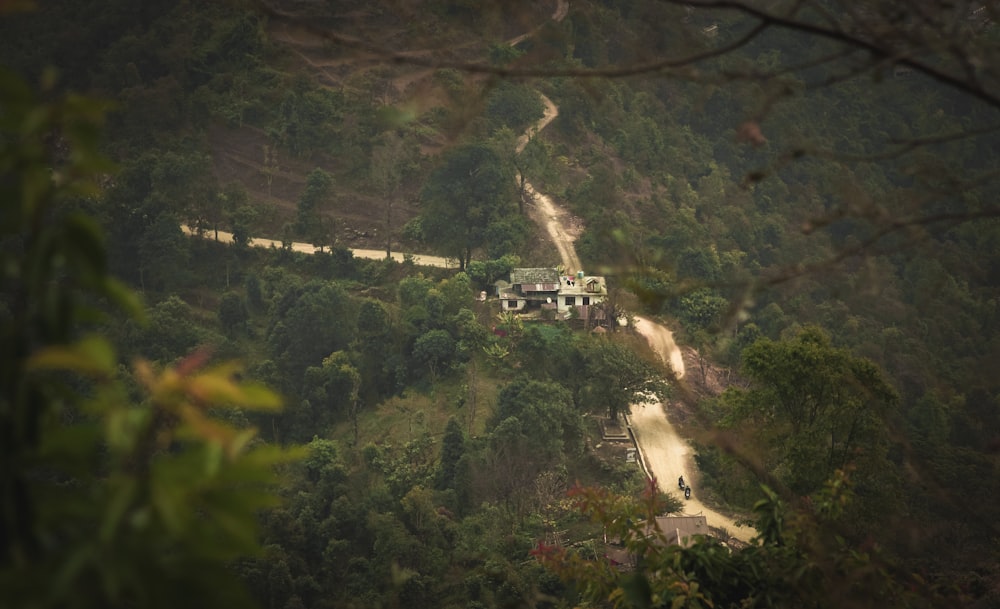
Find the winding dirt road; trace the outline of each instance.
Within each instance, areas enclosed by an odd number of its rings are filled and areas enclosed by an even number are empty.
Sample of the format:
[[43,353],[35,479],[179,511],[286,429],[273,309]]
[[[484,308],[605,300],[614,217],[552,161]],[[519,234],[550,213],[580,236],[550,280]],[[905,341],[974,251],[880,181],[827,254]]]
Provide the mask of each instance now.
[[[738,527],[732,519],[709,508],[700,501],[697,494],[699,478],[688,443],[679,436],[667,417],[662,402],[644,406],[633,406],[630,415],[626,417],[647,470],[655,477],[661,490],[668,493],[677,492],[676,476],[684,475],[686,481],[694,490],[691,499],[684,501],[685,514],[705,516],[709,526],[724,529],[734,538],[747,542],[755,534],[751,528]],[[575,236],[572,231],[571,215],[547,196],[538,191],[527,181],[524,188],[534,203],[531,215],[536,222],[545,229],[558,251],[563,265],[569,271],[583,269],[575,250]],[[647,318],[638,316],[635,325],[637,332],[646,338],[652,348],[673,371],[678,379],[685,375],[685,367],[681,352],[675,342],[671,331]],[[543,117],[517,140],[516,151],[521,152],[530,140],[558,116],[558,108],[549,98],[539,93],[545,106]],[[558,20],[565,16],[569,6],[564,0],[560,0],[553,18]],[[511,42],[516,45],[522,38]]]
[[[685,514],[705,516],[709,526],[724,529],[734,537],[747,543],[754,534],[754,530],[745,527],[739,528],[734,521],[704,505],[699,499],[697,493],[699,479],[689,444],[679,436],[667,417],[662,402],[644,406],[633,406],[627,420],[632,430],[641,456],[648,470],[656,479],[661,490],[668,493],[677,492],[676,480],[681,474],[694,490],[691,499],[684,501]],[[542,214],[535,214],[535,220],[544,226],[559,251],[562,263],[568,269],[582,269],[574,247],[574,237],[565,229],[568,213],[558,207],[550,198],[539,193],[533,189],[529,190]],[[635,326],[638,333],[645,337],[651,347],[674,372],[678,379],[686,374],[683,358],[670,330],[642,316],[637,316]],[[546,106],[546,114],[531,133],[523,136],[524,141],[553,120],[558,113],[551,101],[543,96]]]
[[[663,403],[634,407],[627,419],[646,467],[657,480],[662,491],[670,493],[677,491],[676,478],[682,474],[695,491],[690,499],[685,502],[685,513],[706,516],[709,526],[726,529],[731,536],[747,542],[753,535],[753,529],[739,528],[732,519],[718,513],[702,504],[697,493],[699,478],[688,443],[680,437],[666,415]],[[571,214],[526,182],[526,193],[532,198],[531,214],[533,219],[545,229],[558,251],[563,265],[567,271],[581,270],[582,266],[574,247],[576,236]],[[636,317],[636,330],[647,339],[650,345],[673,370],[678,379],[686,374],[681,353],[668,329],[644,317]],[[558,108],[549,98],[540,94],[545,106],[544,116],[517,140],[516,151],[521,152],[530,140],[558,116]],[[457,261],[437,256],[414,255],[392,252],[392,258],[400,262],[408,255],[419,265],[457,269]],[[385,250],[351,250],[355,257],[370,259],[384,259]],[[557,6],[552,18],[558,21],[565,17],[569,7],[567,0],[557,0]],[[251,242],[256,247],[283,247],[280,241],[254,237]],[[314,254],[319,249],[311,244],[297,242],[292,244],[293,251]],[[231,233],[218,231],[220,240],[229,243],[234,239]],[[183,230],[190,235],[198,234],[184,225]],[[202,236],[210,238],[215,231],[205,231]],[[520,37],[509,42],[513,45],[525,38]]]
[[[689,444],[679,436],[667,417],[665,404],[656,403],[648,405],[633,405],[627,419],[635,438],[640,454],[648,469],[656,478],[659,489],[667,493],[679,493],[676,481],[678,476],[683,475],[687,484],[693,488],[692,498],[684,501],[684,513],[691,515],[704,515],[710,527],[725,529],[733,537],[747,543],[756,534],[752,528],[738,527],[734,520],[709,508],[700,501],[698,496],[699,478]],[[671,367],[678,378],[684,377],[684,365],[681,353],[668,329],[643,317],[636,317],[636,330],[646,338],[653,350]]]
[[[525,181],[525,192],[531,199],[534,205],[530,212],[534,220],[546,230],[558,251],[563,265],[567,273],[574,273],[583,268],[573,245],[576,236],[567,228],[572,226],[570,213],[556,205],[550,197],[537,191],[530,182]],[[522,152],[529,140],[555,119],[558,115],[558,108],[546,95],[539,94],[545,106],[543,117],[518,138],[516,145],[516,152]],[[517,178],[519,183],[521,178],[519,174]]]

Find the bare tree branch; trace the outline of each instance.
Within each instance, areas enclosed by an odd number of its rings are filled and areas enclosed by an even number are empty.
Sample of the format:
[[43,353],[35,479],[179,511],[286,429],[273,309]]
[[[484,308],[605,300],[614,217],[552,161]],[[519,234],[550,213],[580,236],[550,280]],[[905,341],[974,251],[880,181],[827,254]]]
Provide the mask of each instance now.
[[[950,87],[967,94],[994,107],[1000,108],[1000,93],[988,90],[977,78],[962,77],[951,74],[927,60],[922,60],[915,57],[914,52],[922,49],[918,48],[910,49],[908,53],[901,54],[899,49],[893,48],[890,39],[876,37],[870,40],[838,27],[826,26],[808,21],[774,14],[739,0],[662,0],[667,3],[706,9],[712,9],[736,11],[755,18],[761,23],[837,42],[866,51],[876,58],[895,58],[898,64],[908,67]],[[927,42],[919,39],[912,43],[916,46]]]

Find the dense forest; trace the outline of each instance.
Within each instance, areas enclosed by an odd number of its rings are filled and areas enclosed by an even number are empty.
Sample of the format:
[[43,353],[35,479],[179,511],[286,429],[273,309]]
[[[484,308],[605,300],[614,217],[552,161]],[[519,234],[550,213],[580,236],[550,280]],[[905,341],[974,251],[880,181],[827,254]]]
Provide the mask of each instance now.
[[[53,0],[40,9],[0,4],[0,326],[0,479],[0,596],[14,607],[260,606],[269,609],[328,607],[1000,606],[1000,489],[1000,192],[996,178],[1000,108],[988,94],[994,64],[967,64],[985,94],[934,75],[956,69],[945,51],[910,63],[844,53],[844,42],[795,27],[763,29],[744,13],[657,0],[552,3],[433,0],[406,2]],[[608,277],[614,314],[652,316],[674,329],[693,365],[677,380],[630,327],[598,334],[579,321],[526,322],[477,297],[517,267],[557,266],[558,252],[532,218],[526,180],[568,209],[582,228],[576,245],[585,268]],[[745,545],[719,531],[685,547],[660,545],[641,523],[683,510],[682,499],[655,491],[640,468],[602,445],[600,422],[654,396],[668,399],[672,420],[694,444],[704,499],[756,529]],[[884,18],[903,33],[910,22],[879,2],[866,3],[859,17],[836,2],[815,1],[805,21],[841,11],[865,23]],[[971,3],[947,35],[995,45],[998,27]],[[354,256],[360,248],[445,256],[453,269]],[[614,536],[641,560],[633,572],[612,568],[603,551]],[[558,118],[518,149],[518,137],[544,114],[543,95],[558,107]],[[660,57],[696,57],[674,66]],[[254,247],[266,237],[283,247]]]

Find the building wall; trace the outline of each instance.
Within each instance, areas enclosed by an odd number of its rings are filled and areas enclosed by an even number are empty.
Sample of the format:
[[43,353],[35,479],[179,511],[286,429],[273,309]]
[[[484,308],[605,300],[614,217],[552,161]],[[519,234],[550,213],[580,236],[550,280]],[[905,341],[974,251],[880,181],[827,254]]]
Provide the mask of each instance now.
[[[604,296],[596,294],[574,294],[570,295],[559,295],[557,299],[558,309],[561,312],[566,312],[572,307],[584,305],[594,305],[604,300]],[[587,299],[586,303],[583,299]]]
[[516,299],[501,299],[501,307],[503,311],[520,311],[524,309],[526,304],[526,300]]

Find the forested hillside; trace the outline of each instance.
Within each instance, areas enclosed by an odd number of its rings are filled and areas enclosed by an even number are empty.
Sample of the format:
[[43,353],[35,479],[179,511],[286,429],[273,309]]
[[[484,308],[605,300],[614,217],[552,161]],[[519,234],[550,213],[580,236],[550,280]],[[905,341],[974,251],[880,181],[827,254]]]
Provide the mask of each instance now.
[[[325,607],[802,606],[997,606],[1000,572],[995,546],[1000,516],[1000,241],[996,96],[992,96],[997,25],[970,3],[947,19],[937,2],[916,16],[873,1],[856,10],[820,0],[794,10],[775,2],[767,18],[698,1],[400,2],[53,0],[37,11],[0,6],[3,231],[0,235],[3,471],[0,583],[16,607],[197,606]],[[584,268],[608,277],[614,312],[655,316],[677,331],[694,366],[668,388],[665,368],[633,331],[594,333],[583,321],[526,322],[477,297],[516,266],[557,266],[559,254],[535,222],[527,181],[573,213]],[[672,396],[671,417],[694,442],[703,499],[755,525],[759,536],[747,547],[706,538],[686,548],[656,545],[641,527],[651,516],[682,511],[682,501],[654,492],[639,467],[602,441],[599,421],[655,394]],[[458,261],[451,270],[353,257],[351,248],[435,254]],[[604,559],[609,537],[645,559],[634,573],[615,570]],[[875,31],[899,36],[896,56],[848,50]],[[542,93],[558,107],[558,117],[518,151],[517,140],[543,113]],[[282,248],[253,248],[254,237],[281,240]],[[816,34],[844,17],[840,38]],[[292,241],[316,245],[312,256],[291,250]]]

